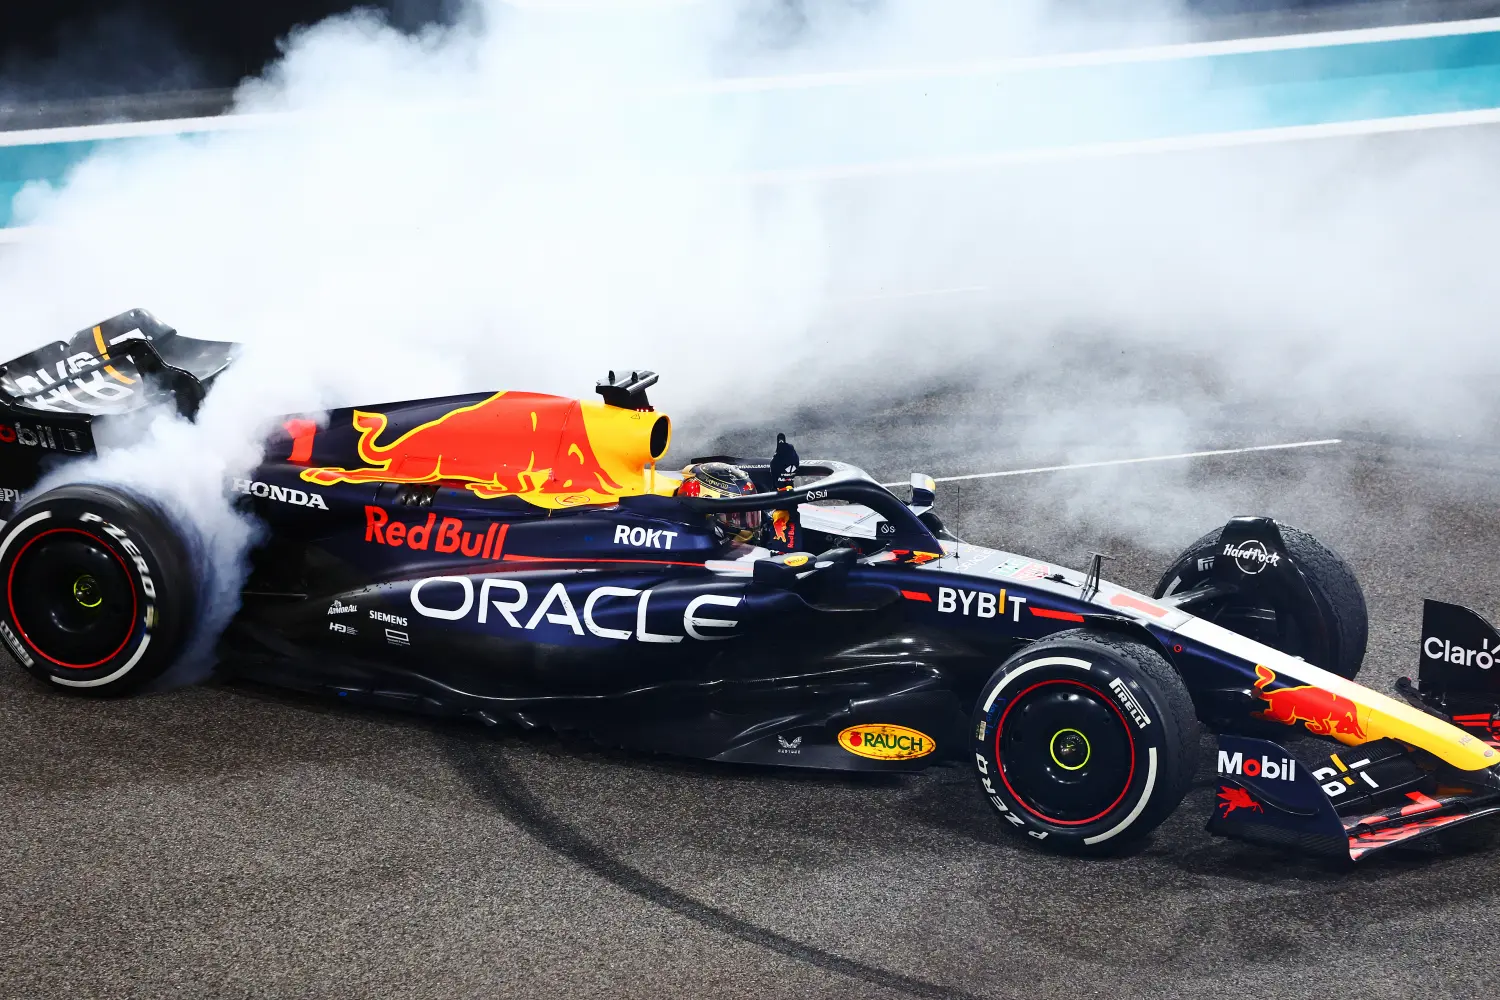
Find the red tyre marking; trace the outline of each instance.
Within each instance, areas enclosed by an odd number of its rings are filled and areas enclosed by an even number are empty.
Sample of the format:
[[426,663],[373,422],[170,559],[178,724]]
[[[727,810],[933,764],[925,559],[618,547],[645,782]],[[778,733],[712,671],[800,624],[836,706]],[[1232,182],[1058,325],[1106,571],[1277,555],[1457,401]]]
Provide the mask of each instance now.
[[[1135,768],[1135,758],[1134,735],[1114,700],[1098,689],[1078,681],[1062,679],[1054,679],[1031,685],[1010,701],[997,724],[995,731],[994,755],[1002,781],[1016,803],[1028,812],[1049,823],[1061,826],[1080,826],[1094,822],[1109,814],[1122,801],[1132,784]],[[1081,820],[1062,820],[1049,817],[1028,805],[1011,786],[1006,776],[1000,753],[1000,738],[1007,716],[1012,708],[1032,691],[1050,684],[1066,684],[1083,688],[1097,695],[1115,711],[1129,739],[1130,753],[1130,767],[1122,790],[1113,802],[1098,814]]]
[[[129,642],[135,631],[134,623],[138,606],[134,584],[134,578],[123,560],[115,550],[96,536],[76,528],[54,528],[39,533],[27,541],[16,554],[7,577],[7,602],[10,618],[16,625],[16,630],[29,647],[46,660],[61,667],[72,669],[90,669],[107,663],[119,654]],[[79,534],[104,547],[120,564],[131,584],[132,609],[130,617],[131,627],[127,630],[125,638],[118,647],[102,659],[89,664],[72,664],[61,661],[47,654],[28,636],[21,624],[14,606],[14,575],[16,568],[27,549],[38,540],[50,534],[69,533]]]

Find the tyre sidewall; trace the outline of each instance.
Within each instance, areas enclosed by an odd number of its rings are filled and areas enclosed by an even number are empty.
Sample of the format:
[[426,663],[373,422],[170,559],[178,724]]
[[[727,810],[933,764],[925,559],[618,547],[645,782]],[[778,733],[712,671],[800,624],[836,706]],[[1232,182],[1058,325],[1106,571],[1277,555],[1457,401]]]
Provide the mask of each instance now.
[[[1036,645],[1012,657],[998,669],[983,688],[975,710],[971,749],[983,792],[1011,832],[1051,846],[1078,851],[1104,851],[1149,831],[1175,807],[1180,796],[1171,793],[1168,771],[1175,734],[1167,730],[1176,723],[1154,683],[1108,645],[1085,640],[1055,640]],[[1083,686],[1115,708],[1131,742],[1134,760],[1121,799],[1095,820],[1082,823],[1051,822],[1023,801],[1009,785],[999,749],[1006,709],[1039,685],[1059,681]]]
[[[0,640],[29,673],[50,685],[83,695],[109,695],[127,692],[161,674],[175,655],[189,611],[180,551],[165,519],[150,504],[103,488],[76,486],[50,491],[22,507],[0,535]],[[15,566],[28,544],[56,531],[82,532],[117,558],[135,598],[133,623],[123,645],[104,662],[88,667],[65,666],[27,634],[15,614]]]

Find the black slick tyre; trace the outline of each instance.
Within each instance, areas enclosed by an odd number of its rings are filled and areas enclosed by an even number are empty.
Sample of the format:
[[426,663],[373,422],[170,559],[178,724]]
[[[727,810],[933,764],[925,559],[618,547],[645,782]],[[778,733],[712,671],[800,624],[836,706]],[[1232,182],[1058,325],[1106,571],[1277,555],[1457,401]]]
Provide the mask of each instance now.
[[[1273,591],[1246,593],[1183,608],[1198,616],[1351,680],[1358,674],[1366,649],[1368,633],[1367,609],[1362,590],[1352,570],[1343,559],[1309,533],[1280,523],[1278,528],[1288,556],[1306,582],[1323,623],[1301,621],[1304,614]],[[1219,554],[1221,529],[1212,530],[1187,548],[1162,575],[1152,594],[1159,598],[1194,589],[1210,577],[1212,565]]]
[[72,694],[102,696],[128,693],[162,674],[180,653],[193,621],[196,589],[187,547],[170,522],[156,507],[124,491],[102,486],[72,485],[52,490],[25,503],[0,532],[0,635],[9,651],[27,671],[50,686]]
[[1192,702],[1182,680],[1158,651],[1136,641],[1080,629],[1067,631],[1031,645],[1006,660],[984,685],[973,715],[972,751],[982,791],[1000,816],[1002,829],[1046,847],[1077,854],[1105,854],[1124,849],[1150,832],[1172,813],[1189,788],[1197,763],[1199,730]]

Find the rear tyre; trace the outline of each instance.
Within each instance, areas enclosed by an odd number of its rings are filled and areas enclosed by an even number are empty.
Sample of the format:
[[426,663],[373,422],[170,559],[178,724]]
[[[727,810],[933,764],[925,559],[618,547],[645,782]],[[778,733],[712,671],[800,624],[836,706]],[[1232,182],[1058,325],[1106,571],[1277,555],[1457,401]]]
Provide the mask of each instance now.
[[982,790],[1002,818],[1002,828],[1050,848],[1080,854],[1104,854],[1121,850],[1148,834],[1174,810],[1188,790],[1197,764],[1199,729],[1192,702],[1182,680],[1159,652],[1139,642],[1080,629],[1067,631],[1031,645],[1005,661],[984,686],[974,712],[973,753]]
[[162,674],[180,653],[194,618],[196,588],[187,546],[165,515],[152,505],[128,493],[104,486],[74,485],[54,489],[26,503],[0,533],[0,637],[25,670],[52,686],[72,694],[102,696],[127,693]]
[[[1192,614],[1351,680],[1360,670],[1366,649],[1368,630],[1367,610],[1361,588],[1352,570],[1339,556],[1304,530],[1277,524],[1288,555],[1307,583],[1323,623],[1304,620],[1309,614],[1273,591],[1249,591],[1183,608]],[[1161,576],[1152,596],[1159,598],[1190,590],[1207,580],[1220,550],[1219,541],[1222,528],[1211,531],[1188,547]]]

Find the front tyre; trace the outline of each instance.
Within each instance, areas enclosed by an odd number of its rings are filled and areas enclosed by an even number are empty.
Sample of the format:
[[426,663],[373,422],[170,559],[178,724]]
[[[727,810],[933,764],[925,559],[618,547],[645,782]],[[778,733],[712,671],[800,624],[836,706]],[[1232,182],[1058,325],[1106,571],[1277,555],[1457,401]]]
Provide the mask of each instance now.
[[186,546],[167,518],[153,506],[128,493],[104,486],[72,485],[49,491],[26,503],[0,533],[0,638],[26,670],[49,685],[74,694],[103,696],[126,693],[162,674],[180,653],[193,619],[196,591]]
[[1110,853],[1144,837],[1173,811],[1188,790],[1196,765],[1199,732],[1194,708],[1182,680],[1159,652],[1141,643],[1085,630],[1071,630],[1030,645],[1004,662],[982,689],[974,714],[973,751],[981,787],[1009,831],[1055,849],[1082,854]]
[[[1271,573],[1242,576],[1235,592],[1182,606],[1187,612],[1351,680],[1360,672],[1368,637],[1367,609],[1362,590],[1352,570],[1342,558],[1309,533],[1287,525],[1278,525],[1280,539],[1311,597],[1311,603],[1295,601]],[[1216,562],[1222,560],[1221,527],[1203,536],[1186,549],[1162,575],[1152,595],[1161,598],[1189,592],[1211,580]]]

